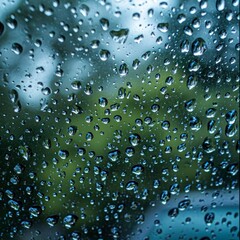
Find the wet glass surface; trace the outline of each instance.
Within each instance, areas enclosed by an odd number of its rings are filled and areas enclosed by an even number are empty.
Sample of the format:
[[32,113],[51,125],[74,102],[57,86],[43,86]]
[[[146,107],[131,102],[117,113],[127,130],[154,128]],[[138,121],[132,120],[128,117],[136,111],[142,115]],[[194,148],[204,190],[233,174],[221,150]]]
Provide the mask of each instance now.
[[199,0],[193,1],[175,0],[164,1],[150,0],[116,0],[62,1],[18,0],[14,1],[0,0],[0,148],[1,164],[0,198],[1,214],[0,239],[131,239],[135,240],[176,239],[239,239],[239,155],[240,151],[239,130],[239,0]]

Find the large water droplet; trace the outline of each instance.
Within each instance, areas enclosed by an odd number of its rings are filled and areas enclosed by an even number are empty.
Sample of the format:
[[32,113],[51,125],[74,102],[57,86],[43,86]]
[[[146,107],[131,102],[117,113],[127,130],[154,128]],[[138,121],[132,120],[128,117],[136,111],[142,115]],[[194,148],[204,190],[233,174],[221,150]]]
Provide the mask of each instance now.
[[73,227],[77,221],[78,219],[78,217],[76,215],[70,214],[66,216],[65,216],[63,220],[63,222],[64,226],[68,229]]
[[225,8],[225,0],[216,0],[216,9],[219,11],[223,11]]
[[212,224],[215,218],[215,214],[212,212],[208,213],[207,212],[204,218],[205,223],[209,226]]
[[99,56],[102,61],[106,61],[110,56],[110,52],[109,51],[105,49],[101,49],[99,53]]
[[13,43],[12,46],[11,50],[16,54],[18,55],[22,53],[23,49],[23,47],[18,43]]
[[138,186],[138,183],[135,181],[129,181],[126,185],[126,190],[131,191],[131,190],[135,190]]
[[123,44],[126,42],[128,36],[129,30],[130,29],[121,29],[119,30],[114,30],[110,31],[110,34],[113,40],[118,43]]
[[102,18],[100,19],[100,23],[101,25],[103,30],[106,31],[107,31],[109,27],[109,23],[108,19],[104,18]]
[[169,23],[160,23],[157,25],[157,29],[162,32],[164,33],[168,31],[169,27]]
[[207,46],[205,40],[201,38],[197,38],[197,40],[196,38],[192,44],[192,52],[194,56],[200,56],[204,54],[202,53],[205,53],[207,49]]
[[59,217],[56,215],[52,215],[54,216],[50,216],[46,218],[46,221],[48,225],[52,227],[56,225],[58,222]]
[[34,207],[30,207],[29,210],[30,214],[34,217],[38,217],[42,212],[42,211],[41,207],[37,206],[32,206]]
[[58,155],[61,159],[65,159],[69,156],[69,152],[66,150],[59,150]]
[[3,33],[4,31],[4,26],[2,22],[0,20],[0,38]]
[[135,133],[133,135],[132,133],[129,137],[129,141],[132,146],[136,146],[140,143],[141,139],[139,135]]
[[108,157],[111,161],[116,162],[118,160],[119,160],[121,154],[119,150],[116,150],[112,151],[108,153]]
[[143,173],[144,169],[145,168],[141,165],[134,165],[132,168],[132,173],[136,175],[139,175]]

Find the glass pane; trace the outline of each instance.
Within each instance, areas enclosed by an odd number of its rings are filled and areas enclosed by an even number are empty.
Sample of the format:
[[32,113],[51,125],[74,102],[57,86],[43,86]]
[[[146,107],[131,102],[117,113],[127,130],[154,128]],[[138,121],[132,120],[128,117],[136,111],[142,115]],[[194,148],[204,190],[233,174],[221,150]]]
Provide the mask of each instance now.
[[91,0],[87,1],[65,0],[44,1],[36,0],[14,1],[0,0],[0,132],[1,180],[0,184],[1,222],[0,239],[143,239],[239,239],[239,155],[240,151],[239,130],[239,0],[171,0],[167,1],[147,0]]

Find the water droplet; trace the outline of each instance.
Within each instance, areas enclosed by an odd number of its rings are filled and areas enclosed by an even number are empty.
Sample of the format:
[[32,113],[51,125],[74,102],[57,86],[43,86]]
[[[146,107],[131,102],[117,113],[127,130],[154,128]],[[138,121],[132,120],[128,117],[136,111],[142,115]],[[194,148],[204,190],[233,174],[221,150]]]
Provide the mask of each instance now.
[[70,214],[66,216],[65,216],[63,220],[63,222],[64,226],[68,229],[73,227],[77,221],[78,219],[78,217],[76,215]]
[[73,81],[71,84],[72,89],[75,90],[79,90],[81,87],[81,82],[79,81]]
[[160,196],[160,201],[163,203],[161,204],[166,204],[170,199],[170,195],[169,191],[166,190],[162,191],[162,192]]
[[129,157],[133,157],[133,156],[135,152],[134,148],[130,147],[127,147],[125,151],[126,155]]
[[12,46],[11,50],[16,54],[18,55],[22,53],[23,49],[23,48],[20,44],[16,43],[13,43]]
[[189,199],[185,199],[185,200],[180,201],[178,205],[178,209],[182,211],[183,211],[190,205],[191,201]]
[[162,32],[164,32],[162,33],[168,32],[169,28],[169,23],[160,23],[157,25],[157,29]]
[[164,130],[168,130],[170,127],[170,122],[166,120],[164,121],[163,121],[161,125]]
[[18,150],[19,150],[20,155],[26,160],[29,160],[31,155],[32,155],[32,153],[31,149],[27,146],[19,146]]
[[129,181],[126,185],[126,190],[130,191],[133,190],[137,189],[138,185],[139,184],[135,181]]
[[141,165],[134,165],[132,168],[132,173],[136,175],[141,175],[143,173],[144,169],[145,168]]
[[46,221],[48,225],[52,227],[56,225],[58,222],[59,217],[56,215],[52,215],[54,216],[50,216],[46,218]]
[[29,210],[30,214],[34,217],[39,217],[39,216],[42,212],[42,211],[41,207],[37,206],[32,206],[34,207],[30,207]]
[[77,127],[75,126],[71,126],[69,127],[68,128],[68,133],[70,136],[74,136],[75,135],[77,131]]
[[158,104],[153,104],[151,107],[151,111],[155,113],[159,111],[160,107]]
[[111,55],[109,51],[105,49],[101,49],[99,53],[99,56],[102,61],[106,61],[110,56]]
[[202,124],[199,118],[194,116],[190,118],[189,124],[191,129],[195,131],[197,131],[201,129],[202,125]]
[[180,48],[182,53],[188,53],[190,49],[190,44],[188,40],[183,40],[181,43]]
[[171,185],[169,190],[172,195],[174,195],[179,194],[180,190],[180,187],[178,183],[175,183]]
[[92,49],[97,49],[99,46],[100,45],[100,41],[98,40],[92,40],[91,45]]
[[198,60],[196,59],[192,60],[189,64],[188,69],[190,72],[197,72],[200,68],[200,64]]
[[121,154],[119,150],[115,150],[113,151],[112,151],[108,153],[108,157],[111,161],[115,162],[119,160]]
[[212,224],[215,218],[215,214],[212,212],[208,213],[207,212],[204,218],[205,223],[209,226]]
[[9,97],[12,103],[16,103],[18,99],[18,92],[16,90],[12,89],[9,94]]
[[119,69],[119,73],[121,77],[123,77],[127,75],[129,71],[128,67],[126,63],[124,63],[120,65]]
[[180,24],[184,22],[185,20],[186,22],[186,16],[183,14],[179,14],[177,18],[177,20]]
[[22,164],[19,163],[15,165],[14,170],[17,174],[22,174],[25,168]]
[[230,164],[227,168],[227,172],[233,176],[234,176],[238,173],[239,169],[238,168],[238,164],[237,163],[234,163]]
[[192,36],[193,35],[193,31],[191,27],[187,26],[185,26],[184,29],[184,33],[189,36]]
[[69,152],[66,150],[59,150],[58,155],[61,159],[65,159],[69,156]]
[[219,11],[223,11],[225,8],[225,0],[216,0],[216,9]]
[[168,211],[168,216],[172,218],[176,218],[178,216],[179,212],[178,208],[173,208]]
[[87,136],[85,137],[87,141],[91,141],[94,137],[95,136],[91,133],[93,132],[89,132],[85,135]]
[[197,82],[197,77],[192,75],[191,74],[188,78],[187,82],[186,85],[187,83],[187,87],[190,91],[191,90],[197,86],[198,80]]
[[118,98],[120,99],[124,99],[126,96],[126,89],[122,87],[120,89],[119,87],[118,94]]
[[32,222],[28,221],[22,221],[21,224],[21,226],[27,229],[31,228],[32,224]]
[[214,146],[213,145],[212,140],[210,138],[206,137],[204,140],[202,145],[205,152],[207,153],[211,153],[215,151],[216,150]]
[[21,205],[20,202],[16,201],[12,199],[8,201],[8,205],[13,209],[16,211],[18,211],[19,210]]
[[225,135],[228,137],[232,137],[237,133],[238,129],[236,125],[234,124],[227,124],[226,128],[225,129]]
[[129,141],[132,146],[136,146],[140,143],[141,139],[141,138],[138,134],[134,133],[135,134],[131,134],[129,137]]
[[225,118],[227,122],[227,123],[232,124],[234,124],[237,118],[237,111],[236,110],[232,110],[228,112],[227,111]]
[[82,4],[80,7],[80,12],[84,17],[88,16],[90,9],[86,4]]
[[135,59],[132,64],[133,69],[136,70],[137,70],[140,64],[140,61],[137,59]]
[[128,36],[129,30],[130,29],[121,29],[119,30],[114,30],[110,31],[110,34],[113,40],[118,43],[123,44],[126,42]]
[[204,54],[202,53],[205,53],[207,49],[207,46],[205,41],[201,38],[197,38],[197,40],[196,38],[192,44],[192,52],[194,56],[200,56]]
[[8,18],[6,21],[8,27],[13,30],[17,27],[18,23],[16,19],[14,18]]
[[197,104],[196,99],[192,99],[190,100],[185,103],[185,109],[189,112],[193,112],[196,107]]
[[50,95],[52,91],[51,90],[49,87],[46,87],[41,89],[42,94],[46,96]]
[[109,23],[108,19],[104,18],[102,18],[100,19],[100,23],[101,25],[103,30],[106,31],[107,31],[109,27]]
[[217,129],[215,120],[210,120],[208,123],[208,130],[210,134],[213,134],[216,130]]
[[213,118],[214,117],[216,113],[216,109],[214,108],[209,108],[206,112],[206,117],[209,118]]
[[0,38],[3,33],[4,31],[4,26],[2,22],[0,20]]

